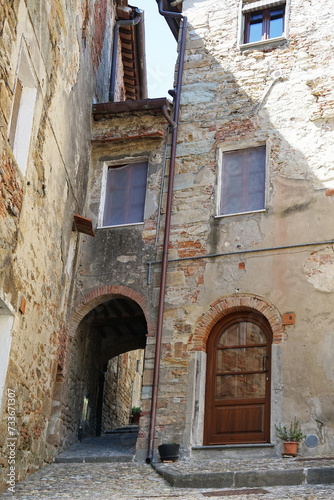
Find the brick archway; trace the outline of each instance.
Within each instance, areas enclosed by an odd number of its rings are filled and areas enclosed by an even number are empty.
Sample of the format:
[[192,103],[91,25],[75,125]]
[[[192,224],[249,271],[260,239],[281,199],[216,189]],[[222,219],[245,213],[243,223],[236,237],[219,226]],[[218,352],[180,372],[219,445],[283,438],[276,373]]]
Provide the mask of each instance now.
[[273,336],[273,343],[278,344],[283,341],[285,332],[281,316],[276,307],[267,300],[262,297],[251,294],[235,294],[220,298],[209,306],[205,312],[199,318],[195,326],[194,332],[191,336],[190,340],[189,349],[193,351],[206,351],[206,346],[208,337],[214,325],[223,317],[233,312],[240,311],[253,311],[262,314],[268,321],[272,330]]
[[146,298],[137,291],[122,285],[110,285],[92,289],[83,294],[75,304],[73,308],[73,312],[68,330],[70,338],[74,336],[79,323],[90,311],[100,304],[114,298],[122,297],[134,300],[141,308],[147,322],[147,330],[148,336],[153,335],[155,330],[155,325],[149,317],[147,312],[148,308]]
[[[103,395],[99,400],[99,394],[103,394],[103,388],[101,389],[99,374],[106,361],[101,355],[101,345],[88,344],[89,348],[86,352],[86,341],[81,340],[87,336],[86,323],[81,330],[80,324],[87,314],[98,306],[115,299],[129,299],[136,302],[146,320],[146,333],[140,330],[141,340],[146,335],[154,335],[155,324],[148,316],[148,306],[147,299],[135,290],[125,286],[115,285],[108,285],[86,290],[73,305],[71,318],[67,326],[58,335],[59,341],[57,373],[55,382],[53,398],[54,404],[49,422],[48,435],[48,440],[59,447],[63,448],[75,441],[77,436],[75,422],[79,422],[82,411],[83,396],[89,398],[89,404],[93,410],[92,425],[97,426],[97,414],[100,409]],[[62,435],[59,429],[59,424],[70,416],[72,423],[65,428]],[[146,348],[143,346],[135,347],[132,343],[129,351]],[[128,351],[123,350],[115,354],[113,349],[113,357],[115,357]],[[110,354],[109,346],[104,345],[105,353]],[[87,367],[86,375],[83,366]],[[95,375],[99,381],[97,386]],[[99,360],[93,364],[92,360]]]

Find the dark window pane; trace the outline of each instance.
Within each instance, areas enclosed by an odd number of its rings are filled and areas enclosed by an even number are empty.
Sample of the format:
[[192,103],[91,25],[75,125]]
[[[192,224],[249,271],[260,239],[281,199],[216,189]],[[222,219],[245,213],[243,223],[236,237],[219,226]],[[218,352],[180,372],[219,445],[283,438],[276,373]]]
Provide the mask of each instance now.
[[146,189],[147,167],[147,163],[133,164],[118,167],[112,167],[108,169],[106,192],[103,221],[103,225],[107,226],[142,222],[144,217],[144,208]]
[[263,18],[263,13],[261,12],[257,12],[250,14],[250,24],[252,24],[262,22]]
[[282,8],[275,8],[277,9],[272,9],[270,12],[270,19],[272,20],[279,19],[283,19],[284,9]]

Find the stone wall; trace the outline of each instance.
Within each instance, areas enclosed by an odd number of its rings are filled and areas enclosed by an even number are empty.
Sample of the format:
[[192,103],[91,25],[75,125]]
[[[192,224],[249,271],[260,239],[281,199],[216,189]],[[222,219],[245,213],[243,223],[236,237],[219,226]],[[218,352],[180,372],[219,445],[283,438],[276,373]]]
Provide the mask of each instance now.
[[[333,446],[332,344],[333,254],[331,215],[333,208],[333,171],[331,154],[333,147],[333,37],[328,24],[332,12],[328,1],[288,1],[286,40],[262,45],[240,46],[241,6],[239,0],[228,0],[221,10],[214,0],[183,1],[183,9],[189,20],[184,68],[171,227],[168,270],[157,412],[156,445],[163,441],[180,441],[183,454],[191,454],[191,446],[203,444],[203,432],[206,368],[206,343],[214,324],[227,313],[245,309],[265,315],[273,332],[271,418],[271,441],[276,442],[274,424],[298,417],[306,434],[318,433],[316,419],[324,422],[324,443],[311,450],[302,444],[303,455],[329,455]],[[85,344],[91,334],[83,318],[97,305],[116,297],[134,299],[148,321],[137,459],[145,458],[148,439],[157,310],[168,171],[169,144],[168,125],[162,113],[148,108],[118,112],[102,118],[93,113],[93,138],[91,151],[91,101],[106,101],[110,66],[110,37],[114,1],[56,2],[6,3],[0,13],[1,41],[1,143],[0,247],[1,251],[0,310],[14,326],[1,343],[11,342],[11,352],[4,394],[16,394],[17,479],[51,461],[57,451],[76,440],[84,396],[92,403],[87,433],[95,427],[97,388],[89,378],[100,370],[98,341],[91,339],[90,357],[85,358]],[[223,153],[261,145],[266,147],[266,210],[224,217],[217,214]],[[144,224],[109,228],[99,228],[103,177],[106,166],[139,160],[149,162]],[[18,164],[9,139],[17,73],[36,93],[31,131],[31,145],[26,165]],[[92,218],[96,238],[72,232],[73,212]],[[4,397],[0,436],[7,436],[9,410]],[[3,475],[6,467],[6,437],[2,437],[2,466]],[[296,321],[284,321],[286,312]]]
[[[203,433],[206,369],[206,343],[212,327],[224,315],[244,308],[265,315],[273,331],[271,417],[271,441],[276,443],[274,425],[280,421],[288,422],[297,414],[305,433],[317,433],[316,418],[325,422],[325,443],[312,450],[303,445],[302,454],[329,454],[332,444],[333,417],[330,405],[333,374],[326,353],[331,351],[332,314],[330,304],[332,293],[332,228],[324,216],[333,210],[333,198],[326,195],[334,180],[329,153],[333,145],[332,69],[331,54],[333,40],[324,23],[313,21],[331,13],[326,3],[292,1],[287,3],[287,36],[274,43],[240,46],[241,4],[238,0],[229,0],[221,10],[213,0],[195,2],[184,0],[183,10],[189,21],[187,36],[172,213],[168,269],[155,440],[155,446],[163,441],[180,441],[184,454],[191,454],[191,445],[203,445]],[[149,168],[144,224],[140,226],[99,228],[95,240],[87,238],[81,248],[80,273],[76,293],[86,295],[90,290],[103,291],[111,285],[130,294],[140,294],[146,303],[143,310],[149,324],[143,377],[142,412],[136,458],[144,458],[147,449],[154,357],[156,312],[160,281],[160,260],[163,237],[166,185],[169,150],[163,139],[149,139],[148,131],[166,130],[163,117],[143,110],[136,112],[123,112],[95,121],[91,176],[89,182],[88,213],[98,227],[101,202],[101,181],[106,164],[148,158]],[[264,211],[221,217],[218,212],[220,172],[224,153],[256,146],[266,146],[266,202]],[[285,324],[285,313],[295,314],[295,323]],[[153,260],[148,280],[146,264]],[[304,365],[310,368],[305,379]],[[167,156],[166,172],[164,168],[165,152]]]
[[[15,391],[16,480],[50,461],[57,452],[52,445],[46,445],[50,415],[57,388],[56,375],[63,365],[67,342],[65,333],[67,308],[71,301],[71,286],[80,236],[72,232],[73,213],[82,214],[85,199],[90,147],[92,98],[106,100],[110,70],[110,27],[114,18],[114,2],[108,0],[90,1],[56,2],[22,1],[2,2],[0,16],[1,91],[0,106],[0,182],[0,296],[7,315],[12,318],[13,327],[11,331],[1,333],[1,346],[11,341],[11,349],[5,388],[0,387],[3,414],[0,426],[1,474],[4,478],[7,465],[8,410],[6,397],[8,388]],[[10,137],[15,109],[14,101],[19,89],[17,78],[23,81],[23,93],[31,95],[21,138],[23,142],[31,127],[30,143],[23,147],[28,157],[22,160],[20,150],[15,150],[15,142]]]
[[140,406],[141,384],[141,378],[143,351],[138,350],[125,353],[109,361],[107,371],[105,376],[102,433],[115,428],[125,426],[131,423],[131,410],[133,406]]
[[[305,433],[318,433],[316,419],[325,422],[325,443],[312,450],[303,445],[302,454],[329,454],[333,443],[332,393],[333,373],[329,356],[332,344],[333,254],[331,219],[333,200],[325,190],[333,186],[333,167],[329,156],[333,146],[333,91],[332,34],[321,20],[330,15],[330,6],[324,2],[291,0],[287,9],[287,40],[278,44],[239,48],[240,2],[236,0],[225,2],[223,10],[212,0],[194,2],[185,0],[182,9],[189,21],[181,99],[181,107],[169,257],[180,261],[169,263],[157,423],[157,439],[180,439],[186,451],[193,443],[202,444],[205,380],[202,357],[192,349],[205,351],[208,332],[199,321],[208,314],[212,325],[219,319],[222,310],[231,311],[235,308],[252,307],[256,298],[270,305],[278,311],[281,323],[284,313],[295,312],[296,324],[285,326],[279,333],[273,350],[272,405],[272,442],[276,440],[274,426],[278,421],[289,422],[297,414]],[[263,212],[217,218],[221,161],[223,152],[266,144],[267,158],[266,208]],[[191,260],[192,256],[217,255],[198,260]],[[196,333],[197,343],[189,342]],[[157,268],[155,285],[160,273]]]

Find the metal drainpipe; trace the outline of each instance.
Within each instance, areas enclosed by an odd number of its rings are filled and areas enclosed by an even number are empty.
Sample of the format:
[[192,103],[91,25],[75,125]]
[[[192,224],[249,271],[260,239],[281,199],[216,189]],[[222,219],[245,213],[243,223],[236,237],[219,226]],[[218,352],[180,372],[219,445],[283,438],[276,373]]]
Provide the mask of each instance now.
[[140,89],[140,93],[139,91],[141,101],[148,98],[147,87],[147,76],[146,63],[145,40],[145,28],[144,15],[144,11],[137,9],[136,12],[140,11],[140,15],[141,19],[138,24],[137,35],[137,39],[139,55],[139,59]]
[[169,12],[163,10],[163,1],[159,0],[159,13],[167,18],[168,16],[182,19],[182,30],[180,44],[178,70],[175,97],[174,98],[174,107],[172,137],[171,143],[170,166],[167,196],[165,225],[161,271],[160,288],[156,340],[153,379],[150,419],[148,453],[147,454],[146,463],[151,463],[153,456],[153,451],[155,432],[157,405],[161,348],[163,319],[167,269],[168,261],[168,252],[170,232],[171,213],[174,177],[178,128],[179,111],[180,107],[180,97],[183,69],[187,23],[187,18],[179,13]]
[[115,23],[114,29],[113,42],[112,57],[112,61],[109,92],[109,102],[114,102],[115,94],[116,79],[117,61],[118,50],[119,38],[119,30],[121,26],[132,26],[136,25],[141,22],[143,22],[143,11],[139,9],[136,9],[136,14],[137,14],[135,18],[131,20],[120,20]]

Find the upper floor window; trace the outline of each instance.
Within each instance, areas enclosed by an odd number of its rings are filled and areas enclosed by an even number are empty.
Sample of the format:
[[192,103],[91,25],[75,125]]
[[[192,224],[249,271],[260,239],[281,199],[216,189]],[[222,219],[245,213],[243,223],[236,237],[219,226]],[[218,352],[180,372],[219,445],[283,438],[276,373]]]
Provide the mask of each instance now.
[[106,175],[106,180],[104,198],[102,201],[101,222],[103,227],[119,225],[123,225],[140,223],[144,221],[144,212],[146,192],[147,176],[147,162],[126,164],[115,166],[109,166]]
[[37,94],[37,88],[30,63],[24,46],[22,46],[16,81],[9,131],[9,141],[12,147],[13,153],[20,169],[24,175],[28,159],[33,122],[35,105]]
[[228,215],[258,211],[265,209],[265,182],[266,160],[266,146],[261,146],[234,151],[224,152],[222,159],[221,183],[220,190],[221,194],[220,199],[220,215]]
[[243,4],[244,28],[244,37],[243,44],[252,43],[274,39],[284,36],[285,30],[285,0],[257,0],[259,1],[248,2]]

